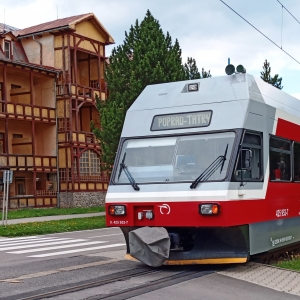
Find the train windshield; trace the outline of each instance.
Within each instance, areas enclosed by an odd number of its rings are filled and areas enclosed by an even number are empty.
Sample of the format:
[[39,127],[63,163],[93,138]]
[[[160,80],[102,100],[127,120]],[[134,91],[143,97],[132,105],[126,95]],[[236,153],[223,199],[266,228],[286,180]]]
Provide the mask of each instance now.
[[187,181],[192,182],[212,164],[218,157],[226,155],[226,159],[218,169],[213,171],[208,178],[202,181],[219,181],[225,179],[235,137],[235,132],[222,132],[224,133],[201,134],[197,135],[169,137],[159,137],[143,139],[129,139],[124,142],[122,150],[117,167],[114,183],[129,184],[132,179],[137,183],[145,183],[162,182],[167,183]]

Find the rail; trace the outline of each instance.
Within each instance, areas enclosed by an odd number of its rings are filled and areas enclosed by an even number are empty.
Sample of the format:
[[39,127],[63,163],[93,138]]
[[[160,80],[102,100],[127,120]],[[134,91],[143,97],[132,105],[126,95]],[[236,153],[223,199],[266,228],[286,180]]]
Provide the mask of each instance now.
[[55,196],[57,195],[57,191],[53,190],[36,190],[36,196]]
[[52,170],[57,168],[57,158],[54,156],[42,156],[24,155],[2,154],[0,154],[0,167],[4,167],[14,169],[19,168],[23,168],[24,170],[28,169],[32,169],[34,168],[38,170],[48,169],[52,169]]
[[22,118],[29,119],[34,119],[44,121],[50,121],[55,122],[55,117],[56,115],[55,108],[46,107],[42,106],[31,105],[27,104],[6,102],[2,100],[0,102],[0,116],[5,116],[6,114],[13,118],[13,117],[18,119]]
[[101,99],[105,99],[106,92],[107,90],[106,83],[102,80],[101,87],[100,89],[97,84],[95,87],[90,86],[86,86],[78,84],[71,84],[70,86],[67,84],[57,84],[56,87],[56,92],[57,96],[62,96],[66,94],[72,94],[72,95],[84,98],[87,100],[94,101],[96,98],[96,93],[99,97],[101,93]]
[[59,132],[58,135],[58,142],[73,142],[77,144],[95,144],[99,143],[99,141],[95,136],[93,133],[85,132],[73,132],[72,135],[68,132]]

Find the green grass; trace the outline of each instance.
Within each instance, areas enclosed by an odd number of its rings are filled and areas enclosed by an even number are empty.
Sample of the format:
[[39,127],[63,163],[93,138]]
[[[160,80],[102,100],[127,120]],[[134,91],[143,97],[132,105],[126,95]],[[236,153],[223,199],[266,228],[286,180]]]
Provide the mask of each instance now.
[[75,231],[97,229],[106,227],[105,220],[105,216],[98,216],[100,217],[79,218],[63,220],[53,221],[40,222],[24,223],[12,225],[4,226],[0,226],[0,236],[5,237],[14,237],[34,235],[38,235],[55,233]]
[[[105,206],[101,206],[99,207],[75,208],[34,208],[26,209],[12,210],[8,212],[8,219],[30,218],[33,217],[51,216],[60,215],[68,215],[79,214],[90,213],[101,212],[105,211]],[[2,211],[1,213],[1,219],[2,217]]]
[[295,259],[279,261],[271,265],[282,268],[296,271],[300,271],[300,259],[298,258],[293,258]]

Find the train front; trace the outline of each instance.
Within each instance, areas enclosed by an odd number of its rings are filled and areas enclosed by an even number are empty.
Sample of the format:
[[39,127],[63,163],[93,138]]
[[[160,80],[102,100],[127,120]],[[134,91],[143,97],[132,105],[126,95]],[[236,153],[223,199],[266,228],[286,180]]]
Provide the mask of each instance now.
[[[122,229],[127,245],[127,257],[133,257],[151,266],[158,266],[164,264],[189,264],[234,263],[247,262],[249,255],[247,225],[233,223],[228,213],[231,189],[238,189],[238,181],[232,185],[231,179],[239,149],[239,142],[243,134],[242,125],[247,103],[238,105],[235,101],[227,101],[223,91],[223,101],[216,99],[216,95],[208,95],[207,90],[219,83],[217,79],[194,80],[194,86],[189,86],[192,81],[155,85],[146,88],[127,113],[112,175],[106,198],[107,226],[116,226]],[[231,82],[226,78],[221,79],[220,85],[230,88]],[[201,87],[207,95],[205,101],[201,95]]]

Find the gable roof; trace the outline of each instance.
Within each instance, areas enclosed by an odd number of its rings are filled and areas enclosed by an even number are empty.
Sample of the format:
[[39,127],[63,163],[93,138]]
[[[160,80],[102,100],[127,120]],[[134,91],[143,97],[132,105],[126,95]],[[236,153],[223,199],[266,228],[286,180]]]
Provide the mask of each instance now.
[[18,29],[9,25],[2,23],[0,23],[0,33],[4,33],[18,30]]
[[107,44],[111,44],[114,43],[114,40],[93,13],[86,13],[88,14],[83,14],[55,20],[26,28],[25,29],[17,30],[12,33],[19,38],[23,38],[33,34],[41,34],[47,32],[57,32],[57,31],[70,29],[71,30],[75,30],[75,25],[80,22],[88,20],[92,20],[92,21],[98,28],[100,30],[106,35],[107,39]]

